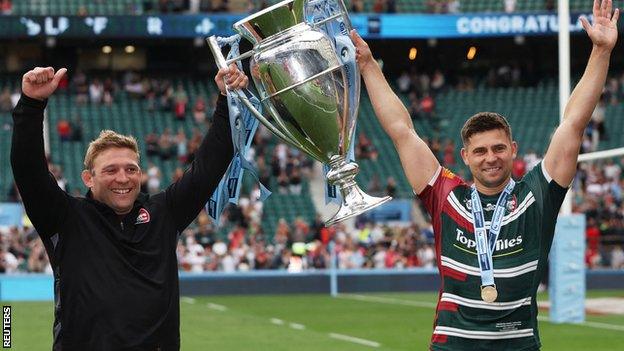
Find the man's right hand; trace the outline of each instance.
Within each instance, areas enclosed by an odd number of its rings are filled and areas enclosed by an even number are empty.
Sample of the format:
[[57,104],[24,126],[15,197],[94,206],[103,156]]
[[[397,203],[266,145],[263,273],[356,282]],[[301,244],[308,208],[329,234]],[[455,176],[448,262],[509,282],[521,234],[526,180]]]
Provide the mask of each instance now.
[[240,71],[235,63],[231,63],[229,67],[220,69],[215,77],[215,81],[221,94],[225,96],[227,95],[227,90],[233,90],[244,89],[247,87],[249,80],[243,71]]
[[372,53],[368,45],[360,36],[355,29],[354,29],[349,32],[352,41],[356,49],[356,61],[361,72],[363,73],[367,68],[372,66],[376,63],[372,55]]
[[32,70],[24,74],[22,80],[22,92],[28,97],[42,101],[48,98],[57,88],[60,80],[67,71],[67,68],[62,68],[55,72],[52,67],[42,68],[44,67],[37,67]]

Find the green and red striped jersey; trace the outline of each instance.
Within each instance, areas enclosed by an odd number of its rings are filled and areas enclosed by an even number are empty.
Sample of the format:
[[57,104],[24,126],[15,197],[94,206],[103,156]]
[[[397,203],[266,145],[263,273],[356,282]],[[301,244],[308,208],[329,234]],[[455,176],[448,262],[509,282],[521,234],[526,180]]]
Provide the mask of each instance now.
[[[493,254],[493,273],[499,297],[492,303],[483,302],[480,293],[481,279],[477,257],[471,206],[471,188],[465,181],[441,166],[426,188],[419,195],[431,217],[435,234],[437,263],[441,278],[441,285],[430,349],[436,350],[537,350],[541,347],[537,325],[537,313],[536,294],[543,270],[547,268],[547,257],[552,243],[558,212],[567,190],[554,182],[540,163],[524,176],[516,185],[506,204],[502,226]],[[488,231],[499,194],[489,196],[480,194]]]

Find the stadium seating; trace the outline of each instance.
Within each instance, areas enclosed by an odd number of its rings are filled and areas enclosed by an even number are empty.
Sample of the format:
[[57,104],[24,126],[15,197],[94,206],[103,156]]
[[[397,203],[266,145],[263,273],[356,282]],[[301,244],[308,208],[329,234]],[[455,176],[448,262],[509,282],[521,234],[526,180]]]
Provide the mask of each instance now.
[[145,1],[141,0],[117,0],[113,1],[95,0],[20,0],[18,1],[13,1],[13,13],[17,15],[76,15],[83,11],[90,15],[114,15],[137,14],[142,13]]
[[[520,155],[531,149],[543,155],[552,132],[558,123],[558,91],[555,80],[545,80],[535,87],[491,88],[480,86],[469,92],[450,89],[436,96],[437,121],[415,120],[416,128],[421,136],[429,138],[451,138],[457,145],[461,145],[458,133],[466,118],[479,111],[496,111],[508,117],[513,129],[514,139],[519,140]],[[143,100],[133,99],[122,92],[116,94],[115,101],[111,106],[89,104],[77,105],[73,94],[57,93],[50,99],[48,113],[50,124],[51,161],[63,168],[72,192],[76,189],[80,194],[85,191],[79,176],[86,147],[89,141],[98,135],[101,130],[109,128],[124,133],[136,135],[141,149],[146,150],[144,136],[151,132],[162,133],[167,127],[174,133],[180,128],[184,128],[187,136],[191,135],[193,124],[177,122],[170,111],[148,111]],[[363,90],[358,123],[358,132],[364,132],[373,143],[380,156],[377,160],[357,160],[361,170],[356,181],[365,190],[373,176],[378,175],[382,191],[388,177],[392,176],[397,182],[397,197],[407,198],[412,196],[412,191],[404,176],[398,156],[391,141],[376,120],[370,101]],[[304,180],[302,196],[297,195],[279,194],[274,178],[269,186],[274,193],[264,207],[263,229],[269,237],[273,235],[277,221],[283,217],[290,223],[299,215],[311,223],[315,216],[316,211],[309,195],[309,183]],[[11,130],[4,125],[11,125],[9,113],[1,113],[0,118],[0,149],[8,151],[0,153],[0,201],[5,201],[12,182],[9,157]],[[56,123],[61,119],[71,120],[80,115],[83,123],[83,140],[79,142],[62,142],[56,132]],[[177,77],[172,83],[175,87],[180,82],[184,87],[192,103],[197,95],[210,96],[214,88],[207,82]],[[607,106],[606,119],[607,130],[620,130],[624,128],[624,121],[616,117],[624,113],[624,103]],[[153,157],[149,160],[155,163],[163,173],[162,184],[168,184],[179,162],[175,159],[164,161],[157,157]],[[601,142],[600,149],[622,146],[622,139],[613,133],[609,139]],[[14,88],[17,77],[7,77],[1,82],[3,86]],[[465,171],[457,148],[456,157],[457,165],[451,168],[457,172]],[[273,139],[266,152],[266,163],[270,165],[270,156],[277,139]],[[145,155],[141,166],[148,167]],[[250,182],[245,181],[247,190]],[[402,96],[405,103],[408,97]]]

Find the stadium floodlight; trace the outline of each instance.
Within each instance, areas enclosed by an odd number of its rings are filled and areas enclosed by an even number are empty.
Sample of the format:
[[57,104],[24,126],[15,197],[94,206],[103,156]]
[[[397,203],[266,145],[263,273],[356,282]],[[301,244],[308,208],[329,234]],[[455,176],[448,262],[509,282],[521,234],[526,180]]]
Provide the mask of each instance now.
[[477,51],[477,48],[475,46],[471,46],[468,51],[466,56],[468,60],[473,60],[476,55]]

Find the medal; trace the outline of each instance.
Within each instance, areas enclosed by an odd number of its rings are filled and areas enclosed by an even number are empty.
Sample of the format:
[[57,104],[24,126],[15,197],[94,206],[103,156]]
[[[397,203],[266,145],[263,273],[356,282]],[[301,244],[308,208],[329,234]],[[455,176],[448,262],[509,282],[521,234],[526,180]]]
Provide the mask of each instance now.
[[491,303],[495,301],[497,297],[497,291],[495,286],[489,285],[487,286],[482,286],[481,289],[481,294],[482,300],[488,303]]

